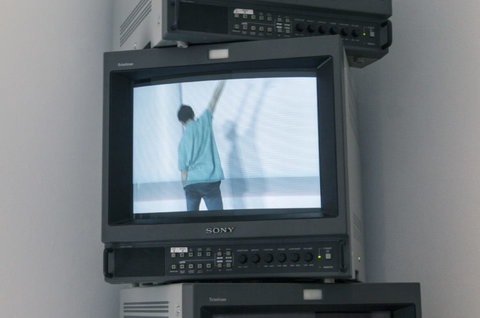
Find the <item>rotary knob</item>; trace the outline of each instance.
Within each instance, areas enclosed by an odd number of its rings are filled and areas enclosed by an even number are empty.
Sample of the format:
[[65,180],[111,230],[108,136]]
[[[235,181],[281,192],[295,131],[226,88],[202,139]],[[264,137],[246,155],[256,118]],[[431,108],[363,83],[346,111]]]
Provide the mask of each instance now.
[[291,261],[296,263],[297,262],[300,260],[300,255],[297,253],[293,253],[290,255],[290,259]]
[[300,22],[296,24],[295,27],[296,31],[301,32],[303,32],[305,29],[305,24]]
[[239,254],[238,260],[240,264],[245,264],[248,260],[247,256],[245,254],[241,254],[240,256]]
[[284,263],[287,259],[287,257],[285,253],[281,253],[277,255],[277,259],[280,263]]
[[260,256],[257,254],[255,254],[251,256],[251,262],[255,264],[259,263],[260,261]]
[[304,259],[306,262],[310,262],[313,261],[314,257],[312,253],[308,252],[304,255]]
[[272,263],[274,258],[272,254],[266,254],[264,258],[264,261],[267,263]]

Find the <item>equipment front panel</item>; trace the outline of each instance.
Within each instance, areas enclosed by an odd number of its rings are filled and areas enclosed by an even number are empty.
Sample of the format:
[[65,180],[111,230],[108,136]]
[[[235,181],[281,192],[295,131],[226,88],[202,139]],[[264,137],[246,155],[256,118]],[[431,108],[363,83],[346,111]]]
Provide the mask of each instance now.
[[233,247],[225,246],[172,246],[167,248],[168,252],[166,256],[166,276],[210,275],[223,274],[227,276],[241,274],[290,273],[317,272],[340,272],[344,271],[341,241],[326,241],[312,244],[269,245],[259,246],[237,246]]
[[345,18],[339,19],[323,17],[318,15],[309,15],[311,16],[265,11],[242,10],[233,13],[229,20],[229,34],[252,38],[282,38],[312,36],[331,35],[340,35],[344,41],[345,45],[361,46],[368,47],[381,47],[381,42],[380,36],[382,31],[381,23],[367,22]]
[[343,40],[347,54],[354,66],[363,66],[385,55],[392,42],[392,26],[387,17],[372,15],[294,6],[265,5],[239,2],[231,2],[216,1],[208,2],[198,1],[182,1],[172,2],[167,8],[172,11],[169,16],[169,25],[165,37],[171,40],[180,40],[193,43],[241,40],[250,40],[273,39],[330,35],[339,35]]

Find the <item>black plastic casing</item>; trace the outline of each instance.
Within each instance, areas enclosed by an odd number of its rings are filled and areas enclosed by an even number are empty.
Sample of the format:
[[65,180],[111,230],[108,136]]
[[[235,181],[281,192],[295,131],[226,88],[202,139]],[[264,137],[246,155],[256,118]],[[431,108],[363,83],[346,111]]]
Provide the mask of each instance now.
[[258,1],[246,0],[163,0],[162,15],[162,22],[163,38],[167,40],[179,41],[188,44],[230,42],[235,41],[322,36],[339,34],[343,40],[348,60],[352,67],[363,67],[378,60],[387,54],[393,41],[392,23],[389,19],[392,14],[392,5],[391,0],[335,0],[262,0]]
[[[364,281],[363,246],[363,228],[358,144],[355,125],[356,119],[348,82],[348,67],[342,41],[339,36],[327,36],[276,40],[242,42],[195,46],[187,49],[169,48],[104,53],[104,109],[102,238],[105,245],[104,272],[106,280],[113,283],[157,283],[196,280],[297,278],[302,279],[333,279]],[[296,209],[268,211],[234,211],[227,216],[220,212],[192,216],[156,218],[150,222],[138,222],[133,215],[132,157],[133,129],[133,87],[157,81],[200,76],[213,79],[224,78],[235,78],[238,74],[261,77],[272,73],[286,76],[302,73],[312,74],[317,78],[318,90],[319,137],[322,209]],[[301,248],[301,258],[311,248],[318,259],[317,251],[331,247],[334,252],[335,266],[324,271],[318,263],[304,264],[308,269],[291,264],[283,270],[272,271],[265,267],[243,271],[239,268],[240,248],[274,248],[276,255],[283,246],[292,250]],[[213,272],[199,271],[172,272],[172,247],[188,247],[193,251],[209,249],[233,254],[231,262],[234,266],[229,271],[218,268]],[[228,57],[219,59],[208,58],[213,49],[228,52]],[[215,268],[219,260],[213,260]],[[262,258],[266,252],[259,251]],[[254,252],[248,252],[250,258]]]

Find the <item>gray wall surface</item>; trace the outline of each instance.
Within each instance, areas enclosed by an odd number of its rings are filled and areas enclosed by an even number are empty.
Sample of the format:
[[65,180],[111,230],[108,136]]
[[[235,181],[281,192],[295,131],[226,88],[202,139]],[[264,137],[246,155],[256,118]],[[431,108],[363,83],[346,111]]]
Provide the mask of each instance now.
[[116,288],[105,283],[102,274],[102,245],[100,241],[101,179],[102,75],[103,52],[111,48],[111,1],[83,0],[20,1],[14,0],[2,0],[0,6],[0,217],[0,316],[16,318],[84,317],[118,317],[118,294]]
[[478,36],[480,4],[477,0],[451,1],[393,0],[394,43],[389,54],[382,60],[363,69],[354,71],[359,110],[362,146],[367,248],[367,273],[370,281],[418,281],[422,283],[423,312],[425,318],[480,317],[478,302],[480,298],[480,205],[480,35]]

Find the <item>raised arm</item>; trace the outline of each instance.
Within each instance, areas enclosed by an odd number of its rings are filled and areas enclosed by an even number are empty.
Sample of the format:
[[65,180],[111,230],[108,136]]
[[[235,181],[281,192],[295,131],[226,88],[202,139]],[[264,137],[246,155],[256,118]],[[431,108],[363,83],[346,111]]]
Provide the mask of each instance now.
[[214,112],[219,98],[223,90],[225,83],[225,81],[223,80],[218,83],[211,100],[208,106],[209,110],[213,113]]

